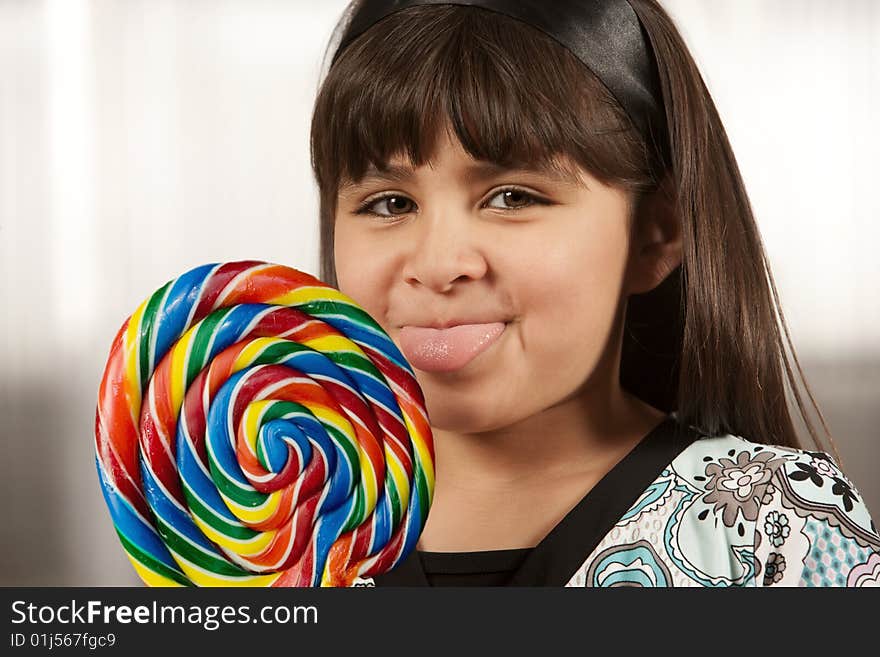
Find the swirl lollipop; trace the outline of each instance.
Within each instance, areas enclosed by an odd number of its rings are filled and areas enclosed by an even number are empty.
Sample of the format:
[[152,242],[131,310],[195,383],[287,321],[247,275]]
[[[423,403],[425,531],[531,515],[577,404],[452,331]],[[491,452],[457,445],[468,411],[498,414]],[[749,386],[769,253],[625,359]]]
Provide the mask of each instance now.
[[97,466],[103,493],[122,544],[140,577],[149,585],[248,586],[349,586],[359,576],[378,575],[394,567],[412,551],[425,523],[434,487],[433,441],[421,391],[409,364],[379,325],[351,299],[311,275],[280,265],[250,261],[201,266],[159,288],[127,319],[115,337],[100,386],[95,425]]

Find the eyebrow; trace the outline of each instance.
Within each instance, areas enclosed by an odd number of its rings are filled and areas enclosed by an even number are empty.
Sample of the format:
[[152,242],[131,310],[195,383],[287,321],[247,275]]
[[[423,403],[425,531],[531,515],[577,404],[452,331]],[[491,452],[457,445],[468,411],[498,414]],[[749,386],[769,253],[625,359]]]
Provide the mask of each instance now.
[[[571,172],[562,170],[547,163],[531,166],[518,166],[514,167],[506,166],[494,162],[480,161],[465,167],[464,172],[465,177],[480,182],[493,178],[503,173],[512,174],[538,174],[560,184],[575,185],[583,185],[584,181]],[[410,179],[414,176],[414,170],[409,166],[392,164],[385,166],[383,171],[371,163],[359,181],[349,181],[341,184],[339,188],[358,188],[372,182],[397,182]]]

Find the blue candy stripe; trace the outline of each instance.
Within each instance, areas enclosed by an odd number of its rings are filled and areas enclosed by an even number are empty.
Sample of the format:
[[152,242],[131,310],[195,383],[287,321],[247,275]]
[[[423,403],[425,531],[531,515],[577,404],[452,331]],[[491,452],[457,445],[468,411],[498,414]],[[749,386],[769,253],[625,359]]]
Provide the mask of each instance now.
[[178,536],[207,555],[219,559],[225,558],[218,553],[213,543],[207,539],[192,519],[188,512],[180,507],[176,501],[169,497],[147,466],[142,462],[141,470],[144,483],[144,489],[151,507],[158,518],[162,520]]
[[407,371],[414,376],[412,369],[393,341],[388,336],[369,329],[362,324],[353,320],[346,315],[317,311],[313,311],[311,315],[330,325],[354,342],[360,346],[367,345],[382,353],[397,366]]
[[107,479],[100,465],[100,461],[96,457],[96,462],[102,493],[117,531],[125,536],[128,541],[170,569],[181,578],[186,577],[174,560],[152,523],[142,517]]
[[194,268],[173,281],[160,310],[157,316],[158,322],[155,333],[155,344],[152,349],[156,361],[160,360],[170,349],[175,341],[184,333],[191,322],[202,296],[204,283],[217,269],[220,265],[210,264]]

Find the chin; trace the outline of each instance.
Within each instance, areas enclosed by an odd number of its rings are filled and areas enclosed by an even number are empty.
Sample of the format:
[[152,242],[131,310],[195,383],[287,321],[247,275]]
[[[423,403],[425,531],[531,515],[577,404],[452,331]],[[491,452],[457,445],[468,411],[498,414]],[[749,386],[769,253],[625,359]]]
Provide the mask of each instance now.
[[428,402],[426,406],[431,427],[438,430],[467,434],[486,432],[501,428],[509,424],[506,418],[500,417],[497,413],[497,407],[494,408],[490,405],[475,404],[470,406],[452,406],[447,404],[433,405]]

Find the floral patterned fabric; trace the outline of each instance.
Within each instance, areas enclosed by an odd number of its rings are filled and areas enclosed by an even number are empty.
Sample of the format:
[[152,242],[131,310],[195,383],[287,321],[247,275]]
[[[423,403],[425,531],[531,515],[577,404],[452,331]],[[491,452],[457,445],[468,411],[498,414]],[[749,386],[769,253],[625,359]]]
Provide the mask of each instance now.
[[756,444],[742,438],[729,436],[700,438],[684,449],[641,495],[583,563],[565,586],[880,586],[880,536],[856,488],[825,453]]

